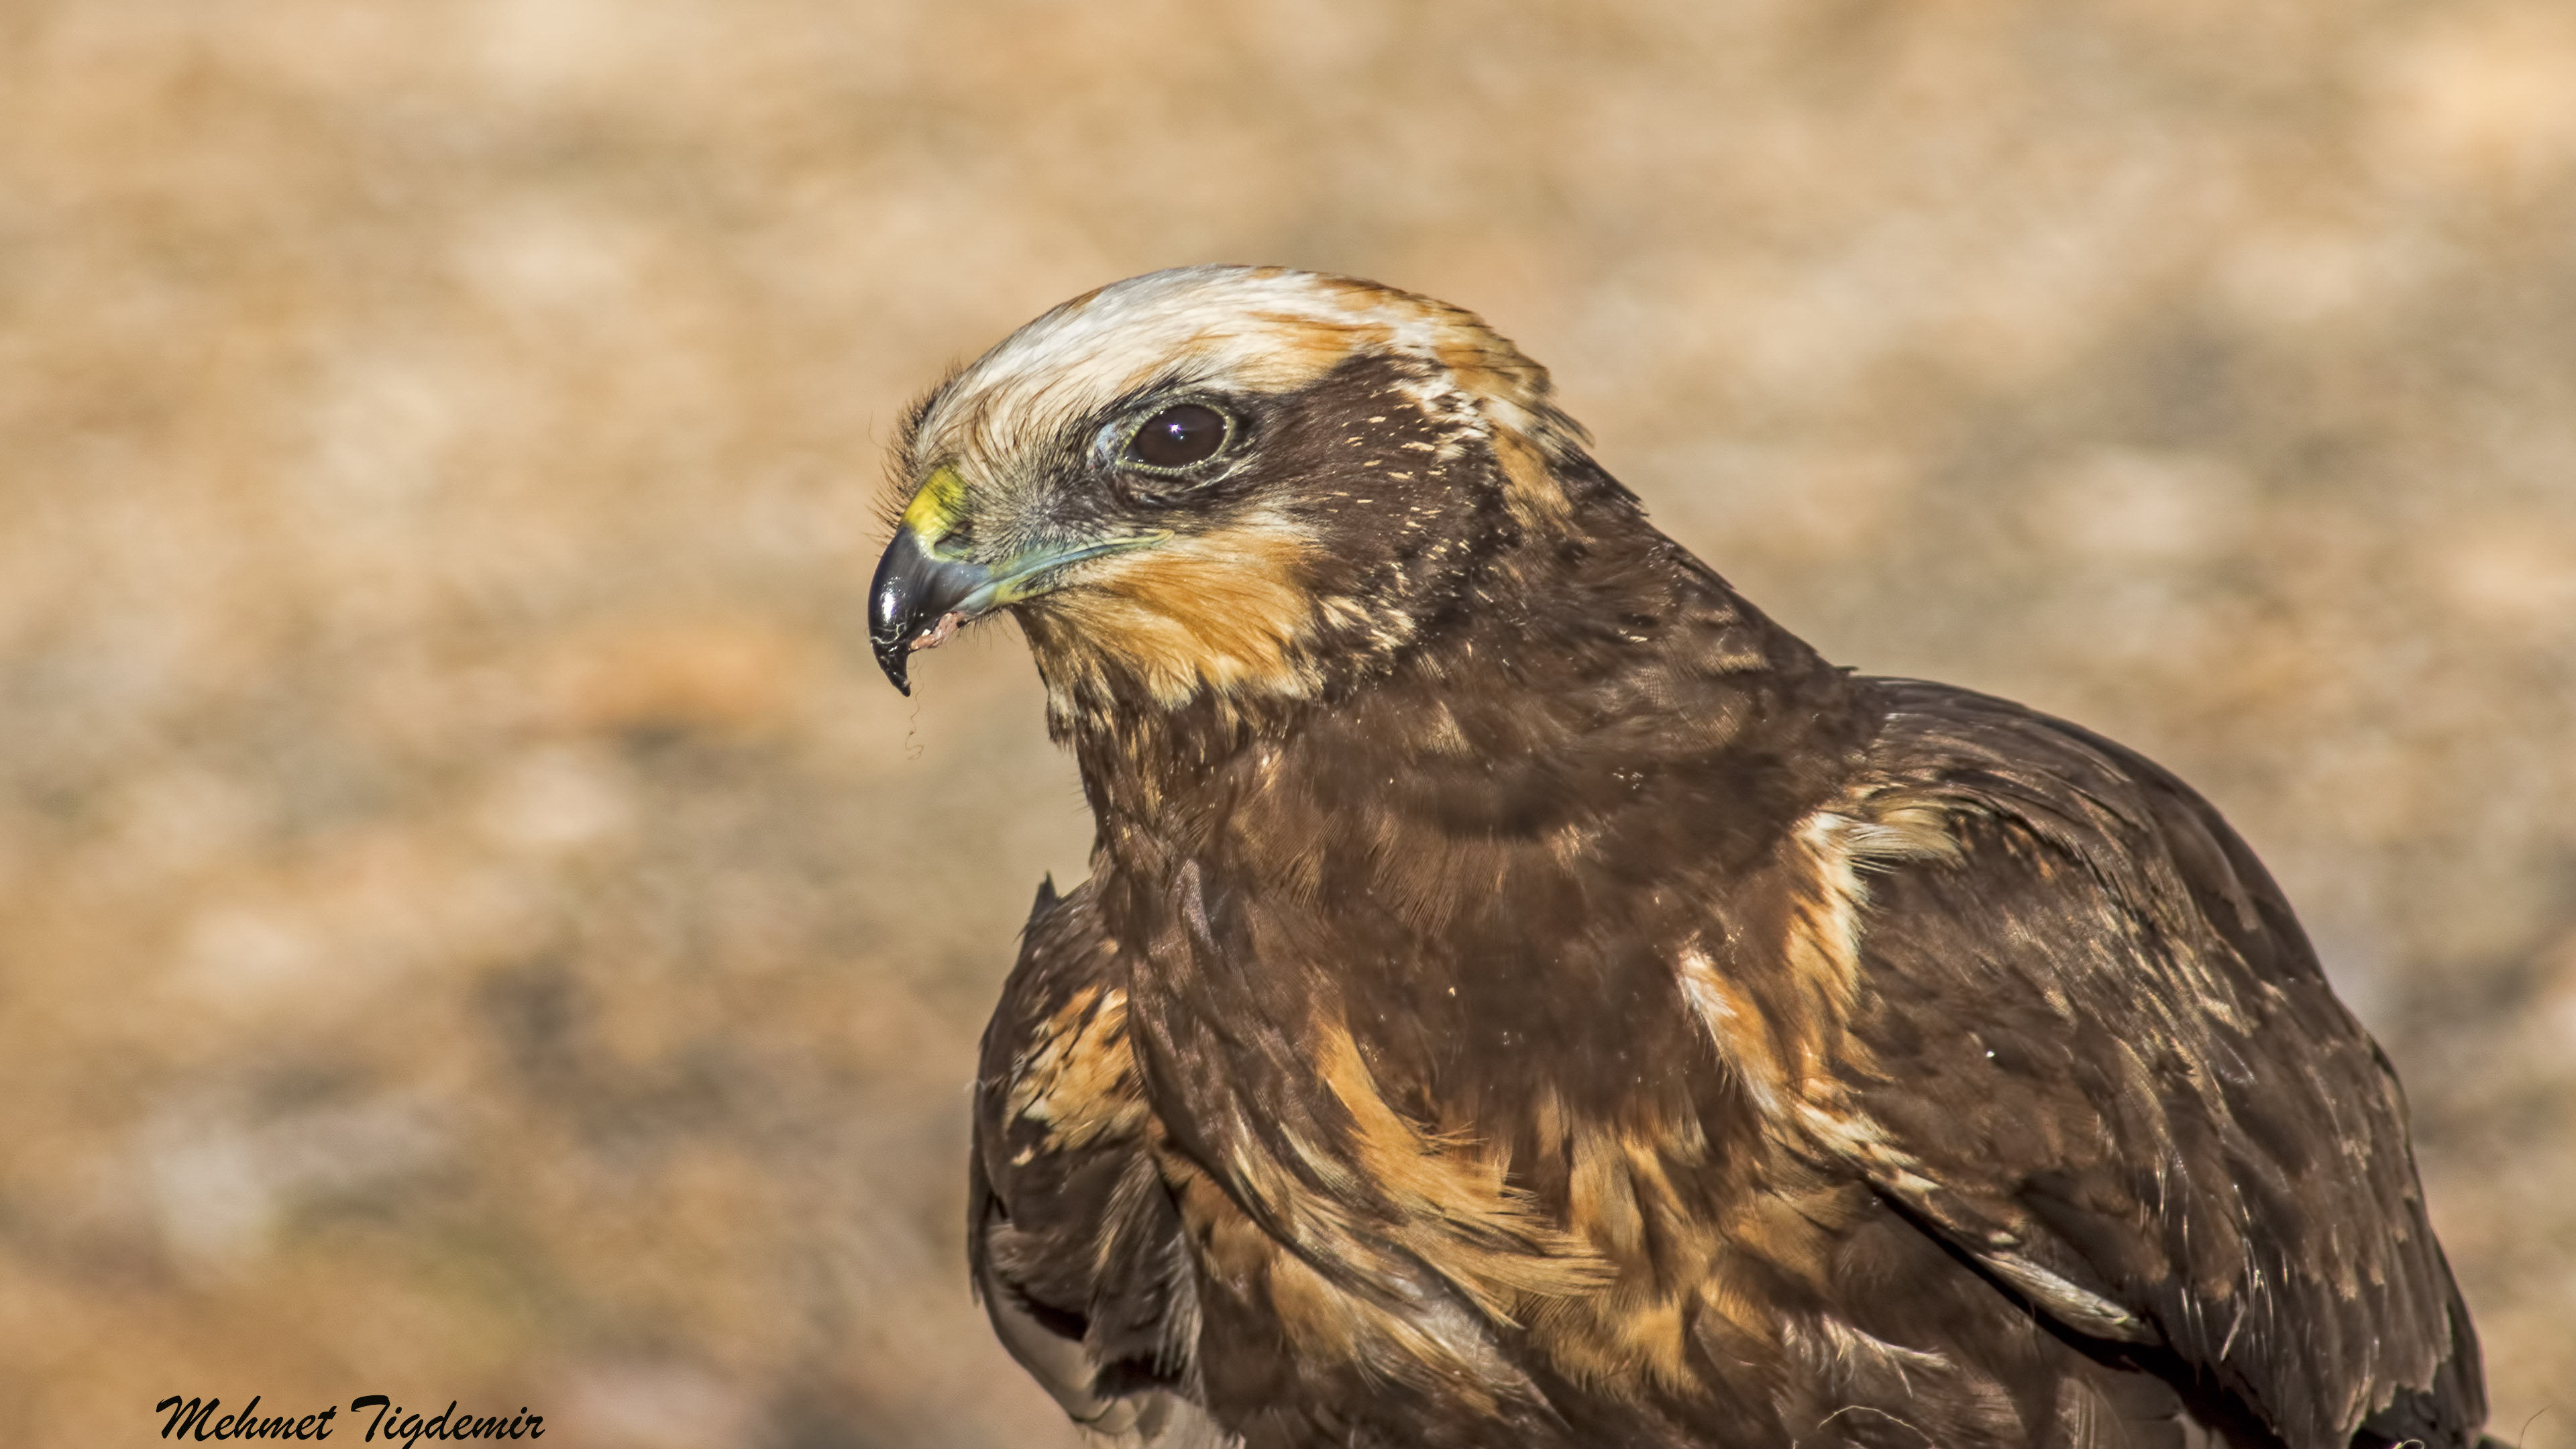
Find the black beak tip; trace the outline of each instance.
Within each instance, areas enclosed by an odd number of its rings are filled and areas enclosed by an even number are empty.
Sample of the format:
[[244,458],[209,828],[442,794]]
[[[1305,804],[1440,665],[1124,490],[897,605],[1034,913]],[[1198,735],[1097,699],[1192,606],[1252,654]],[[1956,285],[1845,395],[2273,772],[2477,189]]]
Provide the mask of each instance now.
[[908,649],[898,645],[893,648],[879,647],[876,652],[877,661],[886,676],[900,694],[908,698],[910,694],[908,678]]
[[910,693],[908,674],[911,641],[909,637],[911,620],[898,591],[881,591],[873,613],[870,642],[873,656],[888,679],[900,693],[908,697]]

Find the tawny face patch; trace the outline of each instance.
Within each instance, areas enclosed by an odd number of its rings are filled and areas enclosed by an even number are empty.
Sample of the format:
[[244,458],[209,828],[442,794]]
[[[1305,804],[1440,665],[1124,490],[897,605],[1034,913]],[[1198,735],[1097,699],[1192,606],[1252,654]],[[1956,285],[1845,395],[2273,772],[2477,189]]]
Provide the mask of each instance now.
[[1042,606],[1070,626],[1070,648],[1099,652],[1102,666],[1120,666],[1143,682],[1158,703],[1176,705],[1202,689],[1301,694],[1313,686],[1313,672],[1299,658],[1315,618],[1302,566],[1312,540],[1307,530],[1290,520],[1255,513],[1225,526],[1177,537],[1166,545],[1099,559],[1085,566],[1072,586],[1057,590]]

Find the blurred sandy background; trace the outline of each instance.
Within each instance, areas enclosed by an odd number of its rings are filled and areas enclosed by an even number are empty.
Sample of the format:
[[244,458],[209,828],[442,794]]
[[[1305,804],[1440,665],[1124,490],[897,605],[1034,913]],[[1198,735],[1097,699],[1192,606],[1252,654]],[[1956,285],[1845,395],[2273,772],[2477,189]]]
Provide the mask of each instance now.
[[1079,878],[1089,832],[1069,767],[1043,743],[1033,671],[1007,625],[923,662],[917,703],[884,687],[862,648],[882,444],[911,393],[1063,295],[1192,260],[1279,261],[1371,275],[1481,309],[1539,358],[1663,522],[1841,661],[1974,684],[2074,716],[2157,754],[2208,790],[2268,855],[2411,1087],[2433,1205],[2487,1339],[2499,1433],[2540,1449],[2576,1447],[2576,17],[2564,0],[1385,4],[538,0],[441,4],[7,0],[0,39],[0,1443],[141,1444],[171,1391],[309,1410],[361,1394],[540,1414],[565,1446],[1022,1446],[1073,1438],[989,1339],[960,1270],[964,1093],[974,1041],[1040,872]]

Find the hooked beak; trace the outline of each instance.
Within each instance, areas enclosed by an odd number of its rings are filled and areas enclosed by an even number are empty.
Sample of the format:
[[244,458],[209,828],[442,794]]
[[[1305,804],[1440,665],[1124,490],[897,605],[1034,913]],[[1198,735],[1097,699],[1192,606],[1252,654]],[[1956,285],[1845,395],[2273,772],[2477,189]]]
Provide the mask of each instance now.
[[910,652],[942,645],[957,628],[999,608],[1042,594],[1055,586],[1059,569],[1084,559],[1162,542],[1173,536],[1164,530],[1031,549],[994,567],[973,561],[962,550],[944,547],[963,519],[964,482],[951,467],[933,471],[906,511],[874,574],[870,589],[870,643],[877,662],[898,690],[909,696],[908,665]]
[[914,648],[934,647],[965,620],[962,605],[975,595],[992,593],[990,571],[965,560],[939,559],[910,528],[899,529],[880,561],[870,588],[870,643],[877,662],[898,690],[909,696],[908,655]]

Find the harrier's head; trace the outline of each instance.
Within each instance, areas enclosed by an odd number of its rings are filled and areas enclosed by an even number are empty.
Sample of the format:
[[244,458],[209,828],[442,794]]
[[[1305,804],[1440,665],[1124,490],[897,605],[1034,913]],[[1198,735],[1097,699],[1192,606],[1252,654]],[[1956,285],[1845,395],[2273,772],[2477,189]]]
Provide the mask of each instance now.
[[1004,607],[1020,618],[1059,709],[1094,717],[1200,698],[1306,697],[1382,665],[1460,604],[1482,561],[1567,511],[1557,472],[1580,452],[1577,430],[1550,403],[1547,375],[1468,312],[1375,284],[1277,268],[1204,267],[1150,273],[1067,302],[1025,326],[921,401],[899,440],[894,468],[907,500],[871,590],[871,644],[891,680],[906,691],[909,652],[942,643],[957,626]]

